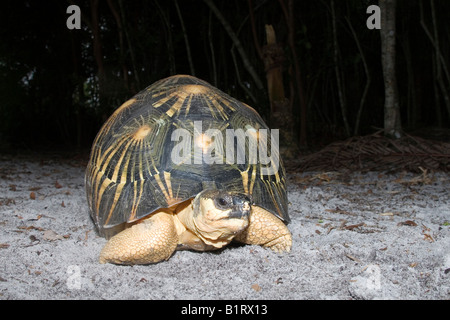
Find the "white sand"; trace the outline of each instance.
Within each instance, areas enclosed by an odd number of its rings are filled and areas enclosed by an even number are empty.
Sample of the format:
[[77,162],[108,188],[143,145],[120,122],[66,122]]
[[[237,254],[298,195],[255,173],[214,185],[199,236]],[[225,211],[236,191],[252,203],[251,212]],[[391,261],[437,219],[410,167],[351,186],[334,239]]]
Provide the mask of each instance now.
[[414,183],[415,174],[391,175],[376,173],[329,174],[307,173],[289,176],[290,215],[293,221],[288,225],[293,235],[293,247],[290,253],[280,255],[256,246],[232,246],[218,252],[199,253],[187,251],[177,252],[166,262],[145,266],[128,266],[102,265],[96,260],[105,240],[97,236],[88,214],[84,186],[84,167],[77,162],[52,159],[34,160],[1,156],[0,164],[0,299],[264,299],[450,299],[450,175],[441,173],[428,174],[425,180],[419,177],[419,183]]

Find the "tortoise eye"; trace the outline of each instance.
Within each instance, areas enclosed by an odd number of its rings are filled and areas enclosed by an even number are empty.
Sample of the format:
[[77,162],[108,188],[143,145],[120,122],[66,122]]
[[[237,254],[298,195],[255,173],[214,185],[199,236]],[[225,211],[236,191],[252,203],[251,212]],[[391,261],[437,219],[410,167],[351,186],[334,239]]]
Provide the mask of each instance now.
[[219,198],[218,201],[219,205],[224,206],[228,205],[228,201],[227,200],[223,198]]

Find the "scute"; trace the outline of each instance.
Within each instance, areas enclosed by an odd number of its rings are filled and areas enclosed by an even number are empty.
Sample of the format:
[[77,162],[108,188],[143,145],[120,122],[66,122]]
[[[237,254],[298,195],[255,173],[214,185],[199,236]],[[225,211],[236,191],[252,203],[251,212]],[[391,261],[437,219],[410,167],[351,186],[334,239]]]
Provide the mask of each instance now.
[[[261,118],[252,108],[229,96],[206,82],[191,76],[179,75],[160,80],[142,91],[119,107],[104,124],[94,141],[85,177],[87,197],[91,215],[101,235],[107,229],[126,222],[131,222],[147,216],[159,208],[164,208],[193,197],[204,189],[205,184],[212,184],[221,189],[249,194],[254,202],[289,223],[284,166],[279,158],[279,171],[272,175],[261,175],[261,163],[251,162],[249,152],[245,152],[245,160],[243,164],[227,163],[224,153],[222,164],[196,163],[200,154],[194,154],[195,141],[191,141],[191,163],[176,164],[171,160],[172,152],[179,141],[172,141],[172,135],[175,129],[183,129],[190,133],[192,137],[198,137],[198,129],[205,133],[208,129],[218,129],[226,138],[226,129],[269,129]],[[235,157],[239,147],[234,141]]]

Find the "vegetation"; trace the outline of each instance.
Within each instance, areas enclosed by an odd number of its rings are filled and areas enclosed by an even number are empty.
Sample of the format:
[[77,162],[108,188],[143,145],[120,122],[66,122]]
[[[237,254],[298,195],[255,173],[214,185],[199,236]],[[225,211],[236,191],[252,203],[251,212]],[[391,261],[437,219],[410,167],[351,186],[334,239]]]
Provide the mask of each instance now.
[[[300,147],[322,145],[334,140],[373,132],[385,126],[385,84],[380,30],[367,28],[368,6],[374,4],[391,10],[396,1],[394,20],[395,55],[390,58],[395,64],[391,71],[396,77],[397,108],[401,117],[394,119],[395,128],[410,131],[426,126],[448,127],[450,123],[450,77],[449,70],[450,44],[449,22],[450,2],[445,0],[384,0],[378,1],[356,0],[337,1],[249,0],[215,1],[207,0],[135,0],[131,1],[115,0],[45,1],[4,1],[0,15],[0,114],[0,146],[18,148],[55,147],[84,148],[90,145],[101,124],[124,101],[155,81],[173,74],[192,74],[207,81],[233,96],[253,106],[274,127],[285,131],[281,138]],[[67,7],[74,4],[81,8],[81,29],[66,28]]]

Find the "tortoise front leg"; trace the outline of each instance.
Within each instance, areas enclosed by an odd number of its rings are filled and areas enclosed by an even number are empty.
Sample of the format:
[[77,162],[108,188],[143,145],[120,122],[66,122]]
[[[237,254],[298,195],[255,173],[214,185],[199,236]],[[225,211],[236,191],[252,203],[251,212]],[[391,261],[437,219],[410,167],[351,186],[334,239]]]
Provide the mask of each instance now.
[[100,263],[131,264],[146,264],[159,262],[168,259],[176,249],[178,241],[178,237],[172,215],[162,212],[160,212],[142,221],[142,222],[124,230],[113,237],[109,240],[101,251],[99,259]]
[[292,236],[286,225],[278,218],[263,208],[256,206],[252,206],[252,210],[249,219],[249,226],[241,233],[236,236],[235,239],[240,242],[253,245],[262,245],[263,247],[267,247],[277,252],[289,252],[292,245]]

